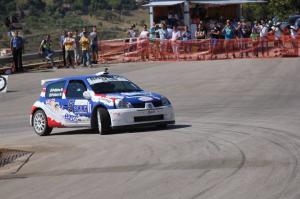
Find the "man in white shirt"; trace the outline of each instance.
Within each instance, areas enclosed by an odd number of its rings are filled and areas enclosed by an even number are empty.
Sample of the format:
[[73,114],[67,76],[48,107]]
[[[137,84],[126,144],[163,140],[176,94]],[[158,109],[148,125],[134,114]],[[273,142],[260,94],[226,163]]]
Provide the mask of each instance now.
[[262,20],[261,19],[260,31],[260,35],[261,47],[263,57],[264,55],[264,49],[265,51],[264,47],[267,46],[268,46],[268,36],[269,30],[268,32],[269,28],[268,25]]
[[179,54],[178,50],[179,46],[178,40],[181,38],[181,34],[177,27],[178,26],[173,26],[172,38],[171,39],[172,48],[173,52],[175,55],[176,60],[179,60]]
[[143,31],[141,31],[139,38],[139,42],[138,42],[140,46],[141,52],[141,58],[144,62],[147,59],[149,59],[149,32],[147,28],[147,25],[144,25]]

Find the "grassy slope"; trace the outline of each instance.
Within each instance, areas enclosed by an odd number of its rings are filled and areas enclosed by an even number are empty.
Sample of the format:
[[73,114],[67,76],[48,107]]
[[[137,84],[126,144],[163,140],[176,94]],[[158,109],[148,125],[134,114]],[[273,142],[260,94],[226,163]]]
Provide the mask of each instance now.
[[[24,25],[23,34],[27,41],[26,50],[28,52],[32,52],[37,51],[38,46],[44,35],[50,33],[54,42],[54,48],[58,48],[58,39],[59,35],[62,30],[73,31],[76,29],[81,30],[83,26],[96,25],[98,30],[100,33],[100,39],[111,39],[122,38],[126,37],[126,31],[130,25],[134,23],[137,24],[137,28],[141,31],[142,27],[143,22],[147,24],[149,23],[148,9],[139,9],[128,13],[121,15],[115,12],[107,11],[103,11],[103,15],[99,16],[79,15],[75,13],[70,13],[63,18],[49,17],[50,16],[35,17],[27,16],[24,20]],[[8,42],[7,37],[3,37],[0,41],[0,49],[8,46]],[[0,29],[4,29],[2,26]]]

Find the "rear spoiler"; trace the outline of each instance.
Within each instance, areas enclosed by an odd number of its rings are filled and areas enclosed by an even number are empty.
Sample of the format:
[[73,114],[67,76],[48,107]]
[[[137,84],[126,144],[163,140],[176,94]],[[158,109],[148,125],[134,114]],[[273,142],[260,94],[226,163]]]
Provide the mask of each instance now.
[[55,79],[51,79],[41,80],[41,86],[43,86],[47,83],[55,81],[61,79],[59,78],[53,78]]

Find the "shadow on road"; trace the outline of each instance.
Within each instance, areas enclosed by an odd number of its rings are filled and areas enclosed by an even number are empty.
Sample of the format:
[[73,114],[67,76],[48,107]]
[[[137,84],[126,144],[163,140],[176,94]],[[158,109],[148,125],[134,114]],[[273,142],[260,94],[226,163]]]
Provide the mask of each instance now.
[[[150,127],[128,128],[120,130],[114,130],[110,133],[107,135],[113,135],[129,133],[142,133],[149,132],[166,131],[178,129],[187,128],[191,127],[191,125],[171,125],[165,128],[151,127]],[[69,135],[74,135],[93,134],[98,134],[98,132],[94,130],[88,129],[81,129],[79,130],[75,130],[63,132],[55,133],[50,134],[50,136]]]

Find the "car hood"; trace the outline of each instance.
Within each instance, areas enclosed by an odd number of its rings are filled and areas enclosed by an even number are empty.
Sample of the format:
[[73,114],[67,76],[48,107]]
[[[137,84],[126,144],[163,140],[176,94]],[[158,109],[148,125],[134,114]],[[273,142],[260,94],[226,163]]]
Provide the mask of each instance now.
[[133,104],[137,103],[146,102],[150,102],[157,101],[161,100],[161,95],[160,95],[156,93],[150,92],[143,91],[139,92],[131,92],[119,93],[107,94],[106,97],[111,98],[120,99],[124,99],[124,100],[129,102]]

